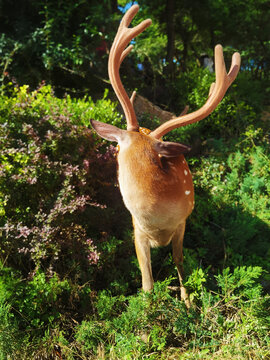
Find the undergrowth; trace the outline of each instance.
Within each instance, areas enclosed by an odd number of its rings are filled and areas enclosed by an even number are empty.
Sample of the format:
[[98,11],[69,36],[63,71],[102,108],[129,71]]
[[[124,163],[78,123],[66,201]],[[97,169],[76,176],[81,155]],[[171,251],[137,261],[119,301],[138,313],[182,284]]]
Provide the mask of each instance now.
[[[55,277],[49,280],[44,288],[44,274],[40,273],[27,283],[22,279],[11,279],[7,269],[1,282],[0,333],[1,359],[12,358],[21,359],[51,356],[56,356],[56,349],[64,359],[140,359],[145,356],[151,359],[170,359],[178,357],[182,359],[268,359],[270,340],[270,297],[264,295],[260,281],[263,271],[261,267],[243,267],[232,269],[226,268],[212,279],[201,269],[201,275],[206,283],[210,282],[215,289],[211,291],[201,284],[196,283],[196,276],[190,275],[188,282],[193,301],[191,307],[188,311],[182,301],[168,290],[172,278],[156,283],[153,293],[140,292],[136,295],[128,296],[121,295],[113,296],[110,291],[104,290],[88,297],[88,306],[94,309],[79,323],[60,310],[63,300],[69,302],[73,291],[67,281],[62,281]],[[8,285],[12,280],[14,286],[11,294]],[[198,288],[193,292],[192,287]],[[8,295],[4,296],[4,290]]]

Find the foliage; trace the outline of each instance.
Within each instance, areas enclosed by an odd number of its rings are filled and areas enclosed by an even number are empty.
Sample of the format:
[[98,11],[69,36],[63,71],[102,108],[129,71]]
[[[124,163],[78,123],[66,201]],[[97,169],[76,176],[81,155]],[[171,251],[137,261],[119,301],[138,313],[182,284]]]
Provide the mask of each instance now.
[[[5,360],[7,353],[22,359],[30,350],[29,345],[24,348],[19,345],[31,343],[39,346],[39,354],[54,355],[55,344],[67,359],[74,359],[79,355],[82,359],[115,358],[137,359],[147,356],[153,359],[166,359],[178,357],[185,359],[218,359],[245,359],[249,357],[255,359],[266,358],[269,354],[270,337],[269,296],[263,296],[262,289],[259,280],[262,273],[262,267],[236,267],[232,272],[228,267],[216,276],[217,291],[212,291],[202,287],[194,298],[191,308],[188,312],[183,303],[171,294],[168,289],[171,279],[156,283],[153,293],[141,293],[126,297],[122,295],[113,296],[107,291],[102,291],[93,299],[96,308],[89,317],[76,326],[69,325],[69,333],[58,328],[61,323],[67,325],[67,320],[59,307],[62,297],[67,299],[71,292],[67,281],[61,281],[55,277],[49,279],[44,289],[44,274],[37,273],[25,288],[23,280],[18,278],[11,280],[17,283],[16,287],[12,287],[6,298],[1,296],[1,305],[5,304],[11,294],[11,307],[6,307],[7,313],[1,312],[1,323],[0,342],[0,354]],[[8,269],[4,271],[0,289],[4,291],[10,282]],[[38,340],[38,333],[49,324],[51,337],[46,333],[42,340]],[[49,316],[39,325],[34,321],[39,314],[45,314],[44,309]],[[14,326],[17,320],[22,327],[22,322],[26,322],[28,331],[21,332]],[[34,306],[24,300],[28,292]],[[208,275],[204,274],[205,280],[209,281]],[[51,311],[59,308],[59,313]],[[9,339],[8,343],[3,341]]]
[[[252,356],[254,349],[261,351],[259,356],[268,355],[269,333],[269,314],[265,317],[269,304],[269,297],[264,298],[258,280],[262,272],[260,267],[240,267],[231,272],[228,268],[216,277],[219,292],[211,292],[202,287],[196,296],[196,300],[189,312],[178,299],[171,296],[168,290],[169,279],[161,283],[156,283],[154,292],[149,294],[141,293],[126,299],[121,296],[116,298],[105,292],[101,293],[103,307],[98,309],[97,317],[84,322],[77,330],[76,340],[82,345],[86,355],[93,356],[98,348],[103,347],[103,351],[113,359],[126,358],[139,359],[147,354],[152,359],[163,359],[181,355],[185,359],[191,358],[198,359],[203,355],[205,359],[212,358],[213,354],[219,354],[219,358],[224,359],[228,356],[238,355],[242,359]],[[252,336],[247,336],[252,328]],[[117,302],[118,306],[111,311]],[[199,355],[198,350],[204,348]],[[256,341],[249,343],[251,338]],[[119,306],[122,302],[122,310]],[[184,353],[179,349],[185,349]],[[106,311],[106,318],[103,317]],[[204,277],[208,280],[205,273]],[[243,337],[239,336],[242,332]]]
[[243,140],[236,144],[231,152],[224,144],[220,149],[220,144],[211,143],[213,155],[200,158],[200,164],[196,166],[197,171],[194,175],[194,180],[197,188],[196,195],[197,206],[191,218],[192,237],[199,239],[201,236],[206,239],[208,245],[204,249],[203,255],[207,261],[208,266],[219,259],[220,264],[227,264],[242,265],[246,263],[257,265],[263,264],[269,272],[269,250],[268,241],[270,233],[269,202],[269,182],[270,178],[269,167],[269,156],[267,139],[262,137],[262,129],[255,130],[249,127],[243,135]]
[[[104,87],[98,78],[104,78],[105,62],[100,66],[100,58],[106,57],[108,36],[114,23],[106,14],[114,12],[109,1],[104,4],[97,1],[88,2],[83,0],[68,3],[62,2],[56,3],[52,1],[38,1],[32,2],[27,0],[20,4],[13,1],[3,1],[0,6],[1,12],[1,32],[0,45],[1,61],[4,68],[3,78],[10,78],[15,76],[21,84],[28,84],[35,87],[43,80],[51,81],[62,94],[67,86],[71,92],[73,87],[78,88],[83,80],[86,87],[101,91]],[[84,87],[79,90],[84,92]]]
[[[198,0],[191,2],[183,0],[179,1],[168,0],[152,2],[148,0],[140,0],[141,10],[134,20],[134,24],[147,17],[153,18],[153,25],[135,41],[135,50],[128,61],[124,61],[122,75],[124,81],[131,90],[138,88],[142,94],[158,104],[180,112],[182,109],[175,109],[174,93],[180,78],[197,67],[201,68],[202,56],[206,55],[212,58],[214,45],[220,42],[226,49],[225,58],[227,63],[236,48],[242,55],[242,68],[254,79],[266,80],[265,98],[268,102],[269,84],[269,64],[270,50],[268,36],[270,23],[267,0],[247,0],[243,6],[242,0],[232,1]],[[107,84],[107,67],[108,53],[124,8],[127,9],[130,3],[126,1],[109,0],[104,2],[79,0],[75,2],[35,1],[34,3],[29,0],[19,3],[9,0],[3,0],[0,5],[0,59],[1,81],[5,83],[15,77],[21,85],[26,83],[35,88],[43,80],[53,84],[59,94],[63,94],[67,91],[77,95],[89,91],[99,98]]]
[[[69,264],[69,276],[82,276],[84,272],[91,272],[91,267],[95,267],[99,260],[99,253],[94,238],[106,237],[110,227],[114,226],[113,213],[117,208],[112,209],[112,204],[120,197],[114,188],[115,176],[115,164],[112,147],[105,146],[99,140],[95,140],[90,130],[85,126],[91,117],[102,120],[120,124],[121,118],[106,98],[94,104],[89,97],[74,102],[68,95],[63,101],[55,97],[50,86],[43,86],[32,93],[25,87],[17,88],[7,96],[2,94],[0,107],[1,125],[1,172],[0,176],[1,192],[0,206],[2,233],[1,258],[6,259],[16,267],[23,267],[26,274],[41,266],[52,271],[64,272],[63,261]],[[121,202],[117,212],[124,212]],[[105,220],[104,227],[101,221],[96,220],[101,217]]]

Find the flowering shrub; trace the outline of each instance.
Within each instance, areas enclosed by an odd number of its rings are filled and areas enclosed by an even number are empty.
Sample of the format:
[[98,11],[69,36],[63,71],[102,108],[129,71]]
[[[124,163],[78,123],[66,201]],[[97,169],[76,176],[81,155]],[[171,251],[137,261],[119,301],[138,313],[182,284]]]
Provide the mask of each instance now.
[[82,277],[82,269],[87,272],[91,270],[91,265],[98,265],[100,255],[95,239],[102,237],[115,228],[112,204],[120,213],[124,211],[120,199],[119,193],[115,186],[115,168],[114,147],[105,145],[101,140],[97,138],[88,127],[90,117],[120,124],[121,117],[116,111],[114,105],[105,97],[95,105],[90,97],[75,101],[68,97],[61,99],[55,97],[51,87],[43,85],[33,93],[29,91],[27,86],[19,88],[9,89],[9,96],[2,94],[0,101],[0,130],[1,144],[0,167],[0,205],[2,241],[1,246],[1,257],[13,266],[21,268],[23,263],[24,272],[28,273],[41,266],[51,271],[69,272],[77,268]]

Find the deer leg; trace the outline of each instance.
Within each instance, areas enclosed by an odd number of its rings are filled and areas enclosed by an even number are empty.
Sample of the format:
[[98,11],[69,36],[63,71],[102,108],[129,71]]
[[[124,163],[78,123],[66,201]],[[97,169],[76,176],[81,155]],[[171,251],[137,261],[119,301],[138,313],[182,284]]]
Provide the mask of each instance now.
[[153,280],[151,262],[150,243],[145,233],[139,229],[139,227],[134,224],[135,242],[135,247],[138,260],[141,271],[142,277],[142,287],[144,291],[149,291],[153,289]]
[[172,238],[173,259],[176,265],[180,284],[180,290],[181,298],[185,303],[188,309],[190,307],[190,303],[187,292],[184,286],[183,285],[184,272],[183,267],[183,241],[185,229],[185,223],[181,223]]

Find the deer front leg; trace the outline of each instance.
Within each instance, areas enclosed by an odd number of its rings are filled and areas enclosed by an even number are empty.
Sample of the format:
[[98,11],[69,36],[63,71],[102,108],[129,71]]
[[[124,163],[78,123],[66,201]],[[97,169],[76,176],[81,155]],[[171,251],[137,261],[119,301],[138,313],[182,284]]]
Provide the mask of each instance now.
[[184,272],[183,267],[183,241],[185,229],[185,223],[181,223],[172,238],[173,259],[176,265],[180,284],[180,288],[181,298],[185,303],[188,309],[190,307],[190,303],[187,291],[183,285]]
[[150,244],[146,234],[138,228],[135,224],[133,220],[134,225],[135,241],[135,247],[138,260],[141,271],[142,277],[142,287],[144,291],[149,291],[153,289],[153,280],[151,262]]

